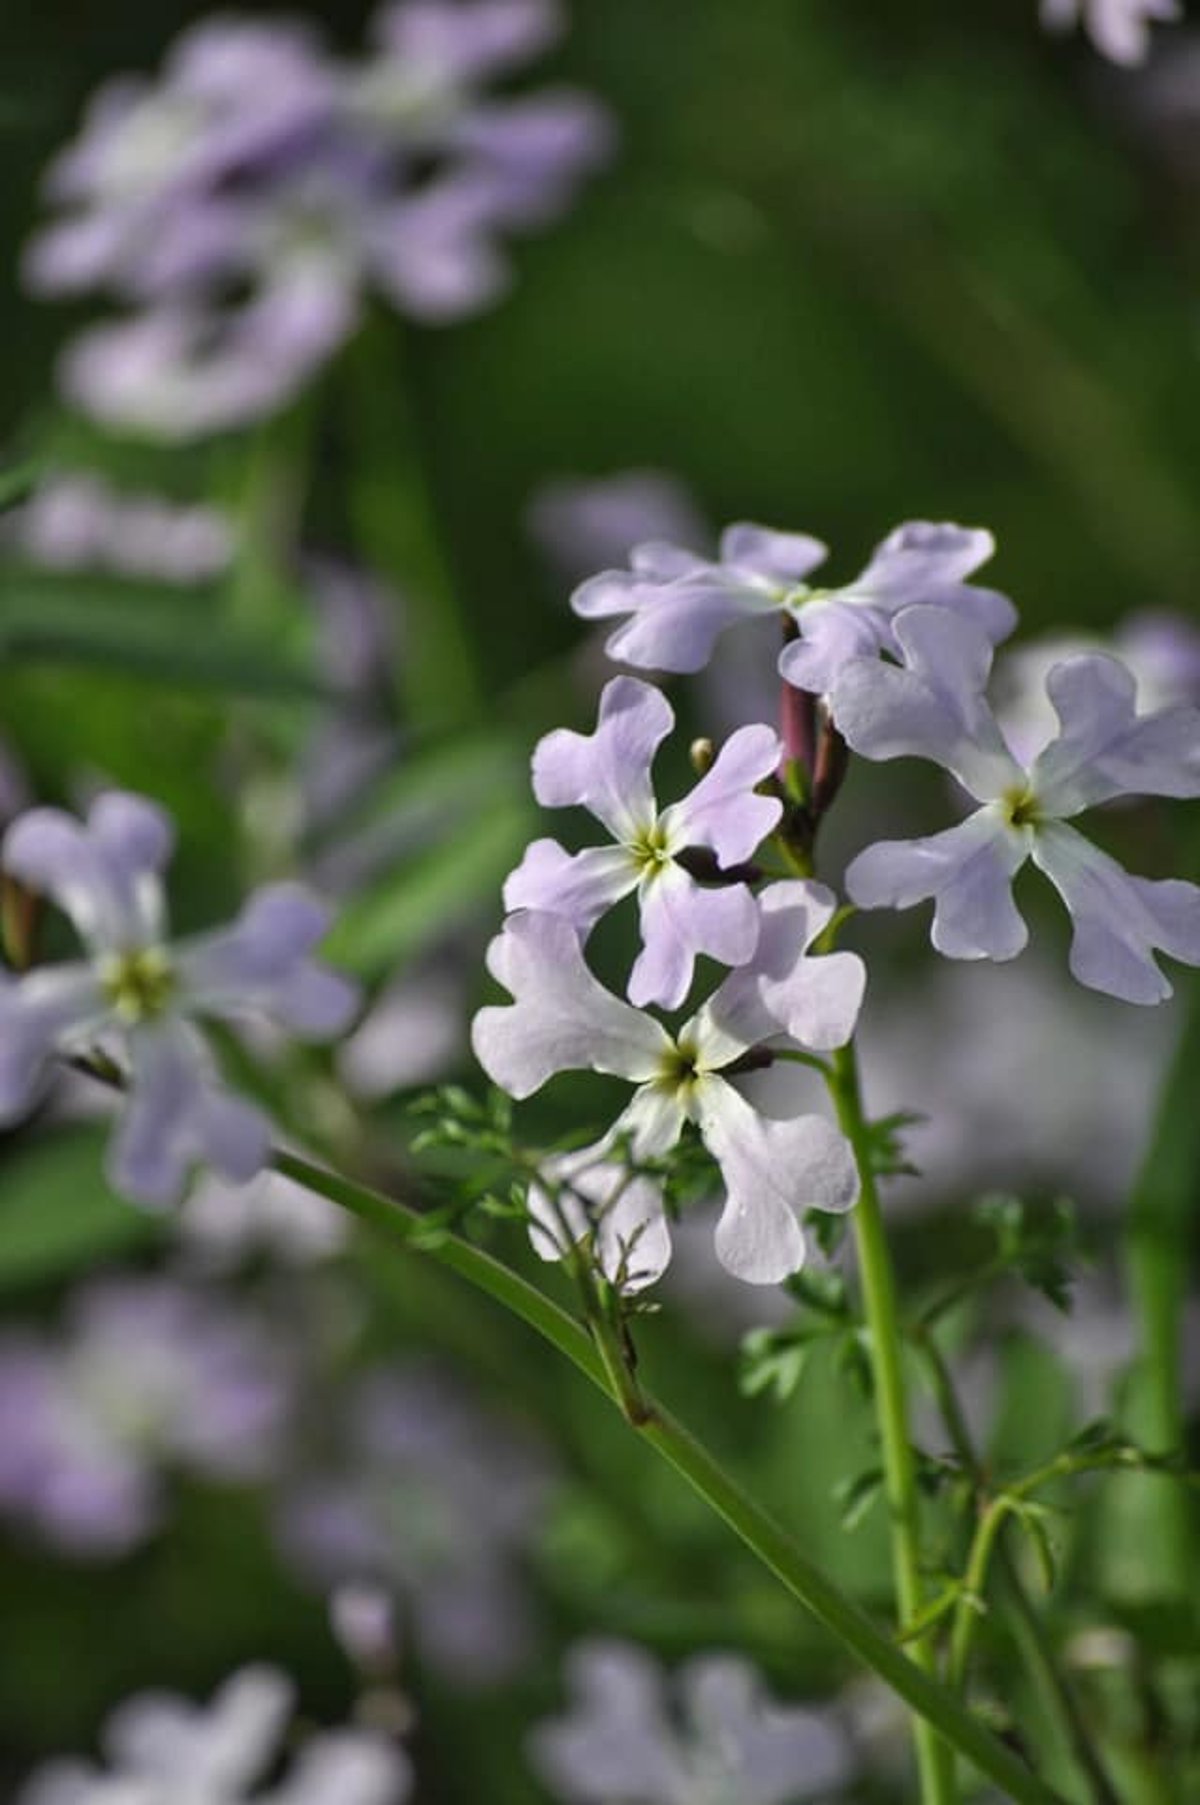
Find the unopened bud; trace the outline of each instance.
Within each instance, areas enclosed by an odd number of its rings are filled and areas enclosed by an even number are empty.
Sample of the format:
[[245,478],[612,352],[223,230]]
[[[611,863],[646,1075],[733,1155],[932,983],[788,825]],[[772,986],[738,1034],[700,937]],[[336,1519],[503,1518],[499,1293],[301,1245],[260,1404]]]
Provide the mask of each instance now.
[[713,766],[716,756],[716,751],[713,741],[707,737],[701,737],[694,740],[689,749],[689,759],[698,776],[703,777]]

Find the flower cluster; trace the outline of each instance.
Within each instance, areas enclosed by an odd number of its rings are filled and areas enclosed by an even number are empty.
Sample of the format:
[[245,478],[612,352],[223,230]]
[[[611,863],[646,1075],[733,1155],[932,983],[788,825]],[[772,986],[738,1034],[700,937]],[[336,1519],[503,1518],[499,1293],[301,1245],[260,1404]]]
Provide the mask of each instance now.
[[276,1766],[289,1735],[295,1700],[293,1684],[275,1668],[251,1665],[230,1676],[205,1709],[167,1692],[146,1693],[126,1700],[108,1720],[103,1740],[106,1770],[76,1759],[55,1760],[37,1771],[20,1791],[17,1805],[117,1805],[118,1801],[149,1805],[172,1805],[184,1798],[193,1805],[314,1805],[337,1799],[341,1805],[402,1805],[412,1789],[409,1757],[396,1743],[375,1730],[348,1728],[307,1735],[283,1779],[263,1790],[262,1783]]
[[291,1359],[263,1322],[228,1302],[168,1278],[104,1280],[74,1296],[63,1334],[54,1340],[43,1332],[10,1330],[0,1342],[0,1512],[37,1530],[43,1539],[77,1556],[119,1556],[149,1535],[162,1517],[168,1471],[179,1470],[224,1482],[247,1483],[267,1478],[282,1447],[294,1377]]
[[173,830],[165,811],[143,797],[111,790],[95,800],[84,824],[57,808],[34,808],[13,822],[0,849],[0,864],[10,880],[58,903],[86,945],[88,960],[34,969],[0,983],[0,1121],[17,1121],[39,1097],[56,1056],[99,1061],[124,1087],[124,1107],[108,1160],[113,1187],[139,1202],[162,1207],[179,1199],[194,1163],[206,1163],[232,1182],[245,1183],[264,1168],[270,1156],[270,1123],[263,1110],[222,1086],[196,1018],[238,1019],[263,1015],[294,1033],[319,1040],[340,1032],[357,1008],[355,989],[310,956],[328,926],[327,910],[297,883],[277,883],[253,894],[234,924],[171,947],[167,942],[161,875],[173,846]]
[[[715,561],[660,541],[634,547],[629,567],[587,579],[572,598],[584,618],[625,617],[607,647],[623,663],[677,673],[702,669],[723,633],[750,619],[779,619],[782,738],[766,725],[742,725],[716,753],[703,742],[700,780],[684,798],[660,809],[650,767],[675,718],[662,693],[637,677],[617,677],[603,690],[595,733],[550,732],[533,753],[533,791],[545,807],[584,809],[606,829],[612,843],[571,852],[555,839],[536,839],[504,887],[510,916],[489,954],[489,970],[513,1000],[477,1014],[472,1041],[485,1071],[514,1098],[529,1097],[558,1071],[590,1069],[634,1084],[633,1100],[596,1144],[549,1158],[529,1197],[534,1245],[547,1258],[586,1242],[608,1277],[629,1290],[657,1279],[671,1254],[660,1167],[690,1123],[719,1167],[727,1197],[715,1239],[722,1264],[748,1282],[777,1283],[802,1263],[804,1209],[842,1210],[853,1203],[859,1178],[849,1144],[822,1116],[774,1112],[753,1075],[782,1059],[818,1066],[853,1035],[866,975],[854,954],[830,951],[836,897],[811,879],[784,874],[810,867],[817,829],[836,792],[848,749],[870,761],[912,756],[942,765],[976,806],[957,825],[923,840],[881,842],[858,854],[845,873],[846,891],[861,909],[934,901],[933,945],[952,959],[1012,959],[1028,938],[1011,886],[1027,859],[1049,876],[1074,921],[1069,967],[1080,983],[1133,1003],[1155,1003],[1171,993],[1155,954],[1200,964],[1200,888],[1186,881],[1134,878],[1069,824],[1080,812],[1122,796],[1200,796],[1200,711],[1154,681],[1145,684],[1107,651],[1069,651],[1044,672],[1053,726],[1024,730],[1026,757],[1006,737],[986,693],[996,646],[1017,624],[1009,599],[970,580],[994,548],[986,531],[918,520],[896,528],[849,584],[817,588],[808,579],[826,549],[811,537],[743,523],[725,531]],[[599,917],[635,893],[642,941],[621,1000],[599,984],[584,955]],[[731,971],[682,1026],[669,1028],[647,1011],[683,1008],[701,956]]]
[[532,1763],[555,1797],[574,1805],[718,1805],[737,1798],[741,1805],[786,1805],[807,1798],[829,1799],[855,1776],[850,1738],[831,1713],[778,1704],[769,1698],[755,1669],[740,1656],[720,1654],[698,1655],[668,1682],[649,1654],[630,1643],[594,1640],[574,1647],[567,1663],[572,1705],[563,1716],[539,1723],[529,1740]]
[[53,475],[39,485],[33,496],[3,520],[3,539],[22,560],[38,568],[56,572],[95,570],[114,576],[179,584],[202,584],[225,574],[236,552],[233,523],[220,509],[206,505],[177,505],[151,493],[123,493],[93,472],[74,471]]
[[532,1630],[519,1567],[545,1517],[551,1472],[540,1448],[489,1413],[447,1373],[428,1365],[378,1367],[360,1376],[340,1401],[333,1444],[293,1465],[281,1484],[277,1534],[286,1559],[304,1580],[330,1593],[336,1622],[363,1614],[387,1618],[396,1606],[405,1645],[411,1635],[423,1658],[467,1685],[493,1682],[510,1672],[528,1650]]
[[70,399],[98,418],[157,437],[183,439],[239,425],[271,412],[289,398],[354,329],[369,284],[405,313],[426,321],[452,321],[486,306],[508,283],[502,236],[539,226],[564,207],[579,179],[607,156],[611,128],[598,104],[571,89],[554,88],[518,98],[489,97],[485,87],[545,48],[559,27],[553,0],[394,0],[375,15],[369,53],[357,63],[336,63],[307,28],[296,21],[216,17],[180,36],[158,81],[122,78],[97,94],[80,135],[50,168],[47,194],[61,215],[28,248],[25,279],[40,293],[105,292],[134,309],[119,321],[87,330],[68,349],[62,374]]

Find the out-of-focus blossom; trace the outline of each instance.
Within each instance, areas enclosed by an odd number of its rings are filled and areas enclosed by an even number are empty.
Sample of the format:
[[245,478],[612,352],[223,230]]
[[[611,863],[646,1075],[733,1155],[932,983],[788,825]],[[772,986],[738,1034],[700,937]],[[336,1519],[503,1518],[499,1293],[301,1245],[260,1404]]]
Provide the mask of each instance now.
[[532,1765],[554,1796],[572,1805],[776,1805],[818,1797],[827,1800],[852,1780],[855,1766],[848,1736],[832,1712],[778,1704],[766,1692],[752,1664],[733,1654],[698,1655],[668,1681],[650,1654],[630,1643],[598,1640],[577,1644],[568,1657],[567,1673],[571,1702],[566,1714],[535,1726],[529,1743]]
[[583,806],[609,831],[615,844],[570,854],[552,838],[534,841],[504,887],[507,908],[543,910],[564,916],[584,937],[614,903],[637,891],[643,947],[629,978],[628,994],[633,1002],[678,1008],[691,988],[695,958],[703,953],[732,967],[750,959],[758,939],[758,912],[751,891],[741,882],[701,886],[679,858],[688,849],[707,848],[722,869],[747,861],[778,822],[783,808],[777,799],[755,795],[755,786],[775,772],[782,750],[777,736],[766,726],[743,726],[721,749],[711,767],[685,798],[660,812],[649,775],[655,753],[674,725],[674,713],[659,690],[632,677],[611,680],[602,694],[596,732],[590,736],[559,729],[540,740],[533,757],[533,790],[545,807]]
[[333,1805],[403,1805],[411,1790],[411,1769],[406,1753],[390,1739],[367,1729],[349,1728],[306,1735],[282,1779],[265,1784],[288,1740],[296,1690],[282,1672],[264,1665],[242,1668],[222,1685],[206,1708],[167,1692],[148,1692],[129,1699],[109,1717],[102,1739],[105,1767],[68,1759],[50,1762],[31,1777],[18,1795],[18,1805]]
[[151,494],[121,493],[96,474],[80,472],[53,476],[41,484],[29,500],[3,518],[3,541],[30,565],[53,571],[99,570],[112,575],[180,584],[206,583],[223,574],[234,555],[235,541],[231,521],[219,509],[206,505],[177,505]]
[[840,588],[816,588],[805,580],[827,555],[827,546],[807,535],[778,532],[745,522],[729,527],[721,536],[718,560],[710,562],[672,544],[652,542],[634,547],[628,571],[608,570],[586,581],[572,596],[572,606],[584,619],[630,616],[607,642],[610,657],[639,667],[680,672],[698,671],[710,661],[718,637],[737,623],[776,615],[796,636],[780,656],[780,670],[788,682],[805,691],[826,693],[847,659],[896,650],[891,623],[900,609],[920,601],[974,621],[995,642],[1011,633],[1017,616],[1007,598],[964,581],[995,549],[989,532],[914,520],[885,538],[860,576]]
[[529,533],[558,578],[575,585],[593,572],[626,560],[634,547],[649,540],[665,541],[700,554],[709,540],[709,532],[686,486],[666,471],[635,469],[596,479],[561,478],[545,483],[533,497],[526,516]]
[[1200,887],[1180,880],[1151,881],[1131,876],[1066,822],[1094,805],[1125,795],[1200,796],[1200,711],[1185,706],[1139,715],[1135,678],[1118,660],[1102,655],[1075,657],[1053,666],[1046,683],[1061,729],[1025,770],[1009,749],[985,697],[993,649],[981,628],[942,609],[914,607],[899,615],[894,630],[904,665],[864,659],[847,666],[832,694],[833,718],[853,750],[875,760],[914,755],[942,765],[980,806],[957,826],[926,839],[881,842],[858,855],[846,872],[846,887],[859,907],[903,907],[934,900],[933,944],[948,957],[1010,959],[1023,949],[1028,931],[1011,894],[1015,874],[1030,857],[1054,884],[1073,921],[1069,968],[1079,982],[1132,1003],[1153,1004],[1172,994],[1154,955],[1159,950],[1187,963],[1200,963]]
[[1040,16],[1043,26],[1050,30],[1062,32],[1081,24],[1098,51],[1113,62],[1129,66],[1142,62],[1150,49],[1152,23],[1177,21],[1183,17],[1179,0],[1040,0]]
[[285,1554],[305,1577],[337,1597],[349,1585],[396,1599],[401,1635],[410,1629],[421,1654],[462,1682],[489,1684],[517,1667],[530,1647],[531,1623],[520,1573],[520,1561],[538,1535],[548,1500],[549,1470],[541,1452],[512,1427],[489,1415],[442,1372],[424,1368],[379,1370],[360,1379],[345,1406],[337,1411],[338,1442],[326,1458],[288,1476],[279,1505],[279,1535]]
[[452,968],[432,959],[387,986],[365,1013],[361,1022],[337,1049],[336,1062],[339,1075],[351,1093],[367,1103],[377,1102],[400,1090],[441,1081],[455,1068],[466,1050],[467,985],[461,960]]
[[5,869],[28,888],[53,898],[69,917],[89,953],[88,961],[38,968],[0,987],[0,1118],[16,1121],[34,1102],[53,1056],[99,1050],[118,1060],[129,1090],[107,1162],[113,1187],[141,1202],[157,1207],[177,1200],[195,1163],[207,1164],[231,1182],[245,1183],[263,1169],[269,1156],[270,1124],[263,1111],[221,1086],[196,1019],[266,1016],[290,1032],[320,1040],[341,1030],[358,1003],[353,987],[309,956],[328,926],[327,910],[299,885],[284,882],[255,892],[234,924],[170,948],[166,940],[161,874],[172,851],[173,830],[166,812],[142,796],[107,791],[92,804],[85,826],[63,811],[45,807],[26,812],[8,829],[0,856]]
[[[749,1283],[777,1284],[803,1262],[805,1246],[800,1217],[807,1208],[844,1211],[858,1195],[855,1162],[846,1139],[820,1115],[773,1120],[756,1110],[735,1083],[740,1061],[769,1042],[763,1058],[795,1048],[817,1051],[843,1045],[853,1032],[866,980],[861,961],[847,953],[810,956],[808,950],[834,913],[833,896],[818,885],[790,881],[773,885],[760,900],[760,935],[754,959],[731,974],[674,1036],[654,1018],[612,995],[591,975],[572,925],[562,917],[526,910],[513,915],[488,951],[488,969],[513,997],[511,1005],[482,1008],[472,1026],[472,1046],[489,1077],[515,1098],[529,1097],[558,1071],[591,1070],[627,1079],[637,1087],[631,1101],[603,1140],[547,1171],[547,1185],[531,1191],[535,1246],[544,1257],[562,1251],[564,1234],[594,1233],[610,1212],[614,1220],[599,1234],[597,1251],[610,1278],[632,1289],[661,1276],[670,1246],[657,1185],[610,1185],[609,1172],[623,1150],[637,1165],[663,1158],[676,1146],[687,1122],[695,1124],[725,1183],[726,1203],[716,1230],[717,1255],[728,1270]],[[562,1222],[551,1207],[562,1182],[570,1183]]]
[[941,964],[923,976],[920,986],[885,994],[873,989],[860,1038],[864,1085],[876,1115],[912,1110],[924,1118],[905,1130],[905,1148],[921,1176],[895,1181],[894,1208],[922,1198],[944,1202],[993,1191],[1067,1193],[1085,1214],[1123,1206],[1149,1139],[1157,1095],[1175,1046],[1178,1025],[1169,1011],[1140,1011],[1131,1019],[1116,1001],[1072,984],[1047,956],[1033,950],[1002,974],[989,965]]
[[202,1265],[221,1271],[259,1253],[297,1267],[330,1258],[345,1246],[351,1231],[350,1218],[333,1203],[279,1173],[267,1170],[245,1185],[233,1185],[207,1173],[194,1185],[180,1211],[179,1226],[183,1241]]
[[67,349],[62,378],[73,401],[102,419],[164,439],[185,439],[244,424],[281,406],[357,327],[364,288],[374,285],[399,309],[425,321],[452,321],[486,306],[509,284],[503,237],[539,227],[567,205],[580,178],[607,158],[612,130],[598,103],[569,89],[552,89],[521,97],[488,97],[486,83],[540,50],[557,29],[558,13],[546,0],[400,0],[377,15],[370,52],[356,63],[336,64],[310,32],[296,22],[217,18],[193,27],[178,39],[157,83],[121,79],[100,92],[77,140],[50,169],[48,195],[61,214],[28,248],[25,277],[38,293],[106,292],[136,311],[84,333]]
[[1108,639],[1080,634],[1050,636],[1007,650],[996,668],[996,718],[1013,755],[1026,765],[1055,737],[1059,724],[1045,683],[1051,669],[1065,659],[1091,653],[1108,653],[1118,658],[1135,676],[1139,710],[1147,714],[1182,705],[1200,706],[1200,629],[1183,617],[1167,612],[1147,610],[1128,617]]
[[164,1512],[167,1475],[176,1469],[227,1483],[267,1479],[280,1456],[292,1395],[292,1367],[286,1351],[262,1324],[215,1297],[163,1278],[98,1282],[74,1298],[60,1336],[13,1331],[0,1344],[0,1510],[66,1550],[81,1556],[117,1556],[152,1533]]

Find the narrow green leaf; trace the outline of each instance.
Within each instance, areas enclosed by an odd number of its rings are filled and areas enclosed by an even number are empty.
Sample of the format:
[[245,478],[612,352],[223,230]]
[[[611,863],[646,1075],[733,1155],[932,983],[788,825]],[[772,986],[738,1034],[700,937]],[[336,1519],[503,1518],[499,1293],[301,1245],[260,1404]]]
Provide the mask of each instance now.
[[105,1129],[90,1125],[69,1128],[60,1127],[14,1152],[0,1167],[0,1290],[63,1277],[113,1255],[124,1255],[153,1241],[162,1232],[159,1220],[138,1210],[111,1192],[101,1177]]

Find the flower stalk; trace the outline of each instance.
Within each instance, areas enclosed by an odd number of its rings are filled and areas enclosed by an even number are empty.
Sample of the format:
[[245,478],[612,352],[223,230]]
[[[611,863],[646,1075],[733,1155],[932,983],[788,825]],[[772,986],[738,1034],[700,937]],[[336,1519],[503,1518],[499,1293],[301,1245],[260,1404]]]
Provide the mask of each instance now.
[[[876,1413],[881,1445],[886,1496],[891,1523],[892,1559],[900,1624],[914,1623],[927,1602],[920,1561],[920,1529],[915,1467],[910,1440],[900,1332],[894,1285],[864,1113],[854,1045],[852,1041],[834,1054],[828,1086],[840,1126],[854,1150],[862,1187],[853,1216],[865,1312],[869,1333]],[[914,1720],[914,1739],[919,1769],[922,1805],[953,1805],[955,1794],[951,1752],[927,1717]],[[908,1641],[914,1663],[928,1676],[936,1673],[936,1653],[929,1631]]]
[[[646,1393],[641,1394],[647,1414],[631,1426],[668,1462],[837,1640],[941,1734],[933,1739],[940,1747],[954,1746],[1018,1805],[1063,1805],[1061,1798],[961,1706],[937,1678],[881,1633],[863,1611],[820,1572],[778,1524],[748,1496],[709,1451]],[[280,1151],[275,1154],[275,1167],[298,1184],[340,1205],[390,1240],[434,1258],[503,1305],[557,1349],[620,1408],[604,1361],[587,1331],[544,1294],[482,1250],[450,1234],[431,1240],[418,1211],[298,1156]]]

